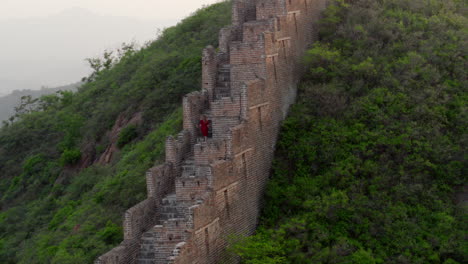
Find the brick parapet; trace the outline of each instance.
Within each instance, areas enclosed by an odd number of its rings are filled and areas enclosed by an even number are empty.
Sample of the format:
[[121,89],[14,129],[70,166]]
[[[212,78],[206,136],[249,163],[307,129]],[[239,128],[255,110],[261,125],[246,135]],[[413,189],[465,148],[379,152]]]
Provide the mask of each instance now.
[[227,147],[227,140],[219,139],[214,139],[206,142],[201,142],[194,145],[194,157],[195,165],[208,165],[213,162],[217,160],[226,159],[228,150]]
[[249,21],[256,20],[256,10],[255,1],[247,0],[237,0],[232,2],[232,24],[235,25],[241,25],[245,22]]
[[200,92],[193,92],[184,96],[183,101],[183,127],[185,131],[187,131],[190,137],[190,145],[193,145],[195,143],[195,139],[200,136],[199,131],[198,124],[202,114],[208,110],[209,106],[208,100],[209,100],[208,91],[204,90]]
[[166,140],[166,159],[165,159],[167,163],[171,163],[174,168],[177,176],[180,171],[180,166],[184,160],[185,160],[190,156],[192,148],[192,138],[191,134],[189,130],[184,130],[178,134],[176,138],[169,136]]
[[219,45],[218,49],[220,54],[225,54],[227,57],[229,54],[229,47],[231,42],[236,41],[240,41],[242,37],[242,31],[240,26],[233,25],[220,29],[219,40]]
[[279,1],[277,0],[258,0],[256,4],[256,12],[257,20],[264,20],[274,18],[285,13],[286,11],[286,1],[284,0]]
[[124,217],[124,240],[132,240],[139,239],[144,232],[146,230],[150,228],[156,223],[152,220],[156,218],[157,210],[157,203],[155,197],[150,197],[145,200],[139,203],[126,211]]
[[[304,51],[318,34],[314,23],[328,0],[233,0],[233,25],[220,30],[218,52],[212,47],[207,47],[202,53],[202,91],[189,94],[184,99],[184,130],[175,138],[169,137],[166,142],[166,164],[155,168],[153,172],[147,174],[148,199],[154,199],[156,206],[153,213],[159,222],[146,232],[139,243],[152,243],[143,245],[138,263],[173,264],[236,263],[239,259],[224,252],[230,235],[247,235],[254,232],[262,203],[262,195],[267,183],[280,123],[285,117],[296,96],[296,85],[304,69],[300,59]],[[118,247],[99,258],[100,263],[137,263],[135,259],[127,260],[133,253],[136,234],[144,232],[148,225],[143,222],[138,225],[132,221],[132,235]],[[198,120],[201,114],[207,115],[212,122],[213,137],[206,142],[196,141]],[[145,201],[134,209],[133,217],[138,214],[146,216],[146,208],[151,208],[151,202]],[[169,210],[166,215],[174,213],[174,217],[164,218],[158,215],[158,202],[163,196],[164,210]],[[163,183],[166,187],[158,188],[158,181]],[[120,258],[119,262],[109,262],[116,257]]]
[[203,50],[202,55],[202,88],[207,94],[209,100],[213,100],[214,92],[216,85],[217,70],[219,62],[219,55],[218,57],[215,50],[213,46],[208,46]]
[[147,191],[148,197],[153,197],[157,200],[155,201],[159,201],[163,198],[168,194],[174,191],[174,187],[175,173],[174,168],[171,163],[165,163],[162,165],[154,167],[147,171],[146,175]]
[[96,259],[95,264],[115,264],[130,263],[134,263],[134,258],[135,260],[139,250],[139,244],[138,240],[124,240],[120,245],[114,248],[105,254]]

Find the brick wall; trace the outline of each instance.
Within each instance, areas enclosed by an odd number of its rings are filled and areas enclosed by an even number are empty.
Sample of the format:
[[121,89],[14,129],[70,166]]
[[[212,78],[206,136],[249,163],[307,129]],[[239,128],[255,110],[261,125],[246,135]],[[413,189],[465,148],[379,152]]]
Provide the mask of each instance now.
[[[185,264],[224,263],[236,263],[239,259],[226,253],[225,249],[231,236],[243,236],[251,234],[255,231],[262,202],[262,197],[268,178],[280,124],[296,96],[296,85],[303,71],[301,60],[304,51],[317,35],[315,22],[326,5],[327,0],[234,0],[233,5],[233,25],[221,30],[218,52],[210,46],[203,50],[202,91],[189,94],[183,99],[184,119],[184,130],[175,138],[169,137],[166,142],[166,163],[151,170],[147,173],[148,199],[129,210],[124,217],[125,239],[120,246],[100,257],[95,263]],[[199,139],[198,122],[202,114],[212,121],[213,137],[206,141]]]

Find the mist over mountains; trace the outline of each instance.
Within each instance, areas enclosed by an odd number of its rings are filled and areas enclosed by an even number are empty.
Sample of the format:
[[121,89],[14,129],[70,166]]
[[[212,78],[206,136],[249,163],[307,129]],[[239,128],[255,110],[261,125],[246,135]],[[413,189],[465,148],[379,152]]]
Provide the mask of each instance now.
[[2,125],[2,121],[5,121],[15,114],[15,107],[19,106],[21,102],[21,98],[24,96],[31,96],[32,99],[38,98],[44,95],[54,94],[59,91],[76,91],[78,87],[83,84],[80,82],[53,88],[43,87],[39,90],[24,89],[20,90],[15,90],[9,94],[0,94],[0,128]]
[[128,43],[133,41],[142,44],[146,41],[156,38],[158,30],[176,23],[175,21],[151,20],[139,20],[135,18],[99,15],[88,10],[80,8],[71,8],[54,15],[43,17],[19,19],[0,20],[0,94],[6,94],[14,90],[33,89],[38,89],[42,86],[52,87],[72,83],[78,81],[83,77],[89,74],[90,69],[84,59],[100,56],[105,49],[114,49],[118,47],[124,42]]

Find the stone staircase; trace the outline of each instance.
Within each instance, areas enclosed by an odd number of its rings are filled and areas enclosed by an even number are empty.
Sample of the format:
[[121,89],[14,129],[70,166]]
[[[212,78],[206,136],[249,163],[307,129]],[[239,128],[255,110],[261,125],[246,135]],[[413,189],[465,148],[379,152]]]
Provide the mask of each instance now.
[[[311,22],[317,19],[327,0],[233,0],[233,25],[221,30],[218,50],[209,45],[202,53],[202,90],[188,94],[183,99],[183,130],[175,137],[168,137],[165,146],[166,159],[164,164],[151,168],[146,175],[148,198],[126,211],[124,218],[124,240],[121,244],[97,259],[95,264],[195,264],[238,263],[235,257],[225,262],[226,238],[232,234],[248,235],[255,231],[263,192],[268,178],[280,123],[287,113],[288,108],[295,98],[295,86],[299,79],[301,54],[313,38]],[[200,138],[198,123],[203,114],[212,122],[212,137],[205,141]]]
[[230,97],[231,92],[230,87],[230,79],[231,81],[230,72],[231,72],[229,64],[221,64],[218,69],[215,92],[216,98],[229,97]]
[[162,225],[156,225],[150,230],[144,233],[140,241],[140,251],[137,260],[137,264],[159,264],[166,263],[173,250],[177,244],[182,242],[187,239],[186,235],[179,230],[186,228],[187,224],[184,218],[171,218],[163,221]]
[[148,231],[143,234],[140,240],[140,248],[137,260],[137,264],[154,264],[167,263],[167,259],[171,255],[174,248],[177,244],[186,240],[188,236],[182,231],[188,227],[187,219],[183,216],[183,212],[191,204],[177,201],[176,192],[163,197],[159,215],[158,224],[154,226]]
[[[209,139],[206,141],[198,137],[191,148],[192,155],[185,159],[180,165],[181,170],[180,175],[176,177],[175,192],[170,194],[163,198],[159,208],[157,224],[148,231],[143,234],[140,240],[140,248],[137,259],[137,264],[166,264],[169,258],[178,244],[187,240],[190,235],[186,230],[190,228],[190,221],[188,212],[190,207],[204,202],[204,198],[212,189],[209,177],[211,173],[210,169],[208,165],[215,160],[222,160],[226,159],[225,141],[221,139]],[[218,69],[218,73],[215,91],[216,97],[208,104],[220,102],[223,98],[230,97],[230,64],[221,64]],[[208,108],[203,110],[202,115],[206,115],[208,118],[212,117],[212,111]],[[239,123],[237,122],[232,125],[233,127]]]

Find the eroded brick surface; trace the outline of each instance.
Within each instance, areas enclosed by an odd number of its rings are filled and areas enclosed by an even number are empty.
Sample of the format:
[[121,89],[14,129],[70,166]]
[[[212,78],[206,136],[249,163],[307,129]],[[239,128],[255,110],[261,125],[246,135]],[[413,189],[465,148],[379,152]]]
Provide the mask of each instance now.
[[[120,245],[97,259],[96,264],[136,263],[141,264],[181,264],[236,263],[237,259],[224,252],[229,236],[253,234],[257,223],[263,192],[267,182],[280,123],[285,117],[289,107],[295,100],[297,83],[302,72],[300,60],[305,49],[313,41],[316,34],[315,22],[326,5],[327,0],[234,0],[232,25],[221,30],[218,52],[212,46],[203,50],[202,91],[188,94],[183,100],[184,120],[183,131],[175,138],[170,136],[166,142],[166,163],[149,170],[147,174],[148,198],[126,212],[124,222],[124,240]],[[213,137],[205,141],[199,138],[198,123],[202,114],[212,121]]]

